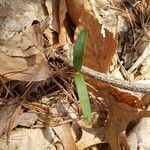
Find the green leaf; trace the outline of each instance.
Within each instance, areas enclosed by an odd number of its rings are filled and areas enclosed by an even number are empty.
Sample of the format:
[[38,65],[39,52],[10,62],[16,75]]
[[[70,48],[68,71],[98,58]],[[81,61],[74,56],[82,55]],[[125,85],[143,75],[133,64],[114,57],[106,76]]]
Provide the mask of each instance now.
[[76,41],[73,53],[73,64],[74,70],[75,72],[79,72],[81,69],[83,61],[84,52],[85,46],[86,48],[86,43],[88,35],[88,31],[86,30],[82,30],[79,34],[79,35]]
[[92,115],[91,114],[91,107],[90,103],[87,89],[84,79],[83,75],[79,73],[78,72],[75,76],[75,83],[77,90],[78,95],[80,102],[82,111],[86,121],[89,123],[91,122]]

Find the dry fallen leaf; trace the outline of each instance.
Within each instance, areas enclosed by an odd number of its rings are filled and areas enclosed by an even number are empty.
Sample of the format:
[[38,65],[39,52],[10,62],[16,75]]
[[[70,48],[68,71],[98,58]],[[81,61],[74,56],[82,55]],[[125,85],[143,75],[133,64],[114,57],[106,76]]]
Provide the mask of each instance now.
[[38,128],[34,129],[26,128],[20,128],[13,131],[12,132],[9,138],[9,143],[5,137],[0,140],[0,149],[3,150],[9,149],[13,150],[17,148],[17,149],[24,150],[44,150],[48,149],[53,150],[57,150],[54,148],[55,149],[51,148],[55,145],[52,143],[58,141],[58,139],[54,134],[54,133],[50,127],[49,127],[46,131],[47,134],[43,134],[45,133],[45,127],[44,129]]
[[81,0],[83,1],[77,0],[71,0],[73,1],[66,0],[66,2],[67,10],[72,20],[77,27],[79,23],[79,19],[83,12],[84,13],[85,11],[89,11],[87,12],[91,13],[90,4],[87,0]]
[[85,123],[85,121],[84,120],[80,120],[78,123],[80,124],[81,128],[82,135],[79,141],[78,140],[76,144],[78,148],[78,150],[82,150],[94,145],[101,143],[105,142],[102,140],[104,140],[103,137],[104,133],[103,130],[104,132],[103,128],[98,128],[98,129],[86,126]]
[[20,116],[22,112],[21,105],[18,104],[13,102],[11,102],[5,106],[1,108],[0,113],[0,137],[2,137],[2,135],[6,134],[9,138],[11,130],[17,126],[18,117]]
[[[84,61],[83,65],[84,65],[94,70],[107,73],[111,64],[113,56],[115,52],[116,45],[116,41],[113,38],[113,34],[107,30],[102,28],[102,26],[94,16],[91,15],[87,13],[83,13],[81,17],[80,18],[80,23],[78,29],[77,27],[77,31],[80,30],[81,26],[83,28],[87,28],[89,31],[89,36],[87,41],[87,45],[86,47]],[[90,23],[89,21],[90,19]],[[102,33],[103,32],[105,33]]]
[[101,90],[100,93],[105,100],[105,102],[108,108],[108,115],[107,124],[105,130],[105,138],[106,142],[108,142],[112,150],[117,150],[115,149],[121,150],[121,145],[122,145],[126,148],[124,149],[129,149],[129,147],[126,141],[126,136],[122,134],[125,133],[127,127],[131,121],[145,117],[150,117],[150,111],[145,111],[141,109],[134,108],[126,104],[120,103],[116,101],[117,98],[110,94],[109,90],[104,89],[106,90]]
[[37,114],[29,112],[25,112],[23,113],[18,117],[17,124],[18,125],[26,127],[32,127],[30,126],[34,125],[38,118]]
[[[31,82],[34,81],[40,81],[45,80],[49,77],[50,73],[49,68],[45,54],[46,50],[45,45],[53,39],[47,39],[46,33],[44,37],[44,32],[47,28],[51,28],[54,31],[59,32],[58,13],[54,8],[58,8],[58,2],[53,4],[46,1],[26,2],[10,1],[6,3],[2,0],[2,4],[0,7],[4,13],[1,14],[1,18],[0,20],[2,23],[1,29],[2,29],[0,41],[0,71],[3,76],[11,80],[18,80]],[[19,3],[17,8],[16,3]],[[6,18],[7,22],[3,19]],[[9,7],[9,13],[7,11]],[[53,9],[55,10],[55,14],[54,12]]]
[[150,93],[145,94],[139,101],[138,100],[136,105],[138,108],[145,109],[150,105]]
[[5,43],[6,43],[15,35],[26,26],[30,26],[32,24],[33,20],[37,20],[42,21],[43,17],[44,19],[44,14],[42,9],[41,6],[40,0],[34,1],[22,1],[18,0],[12,1],[7,1],[7,4],[5,0],[1,0],[0,11],[1,9],[1,15],[0,20],[1,24],[0,25],[1,30],[0,35],[0,42],[4,44]]
[[12,57],[6,55],[2,53],[0,53],[0,69],[1,75],[5,77],[6,78],[13,80],[18,80],[31,82],[34,81],[40,81],[45,80],[49,77],[50,73],[45,57],[43,54],[36,55],[28,58]]
[[59,44],[65,43],[67,39],[65,38],[67,38],[67,34],[64,24],[65,19],[67,11],[65,0],[61,0],[59,3],[59,17],[60,29],[59,40]]
[[[146,117],[148,118],[142,118],[136,126],[132,129],[128,135],[127,139],[129,144],[130,148],[134,150],[134,149],[145,150],[149,150],[150,148],[150,117]],[[150,106],[146,109],[149,110],[150,110]]]
[[111,64],[112,58],[115,52],[116,45],[116,41],[114,40],[113,35],[112,33],[105,29],[103,29],[103,27],[94,16],[91,11],[89,3],[86,1],[82,1],[82,2],[78,0],[76,1],[74,0],[70,2],[68,1],[66,1],[68,11],[71,18],[77,26],[76,33],[77,34],[79,33],[81,29],[88,29],[89,33],[89,35],[85,52],[84,65],[94,70],[107,73]]
[[77,150],[77,147],[74,140],[72,135],[71,130],[70,124],[64,124],[59,126],[53,127],[53,129],[56,133],[61,141],[63,145],[65,150]]
[[[39,81],[46,80],[48,77],[49,79],[50,71],[47,62],[46,58],[43,52],[42,53],[42,48],[39,41],[36,39],[41,40],[37,37],[40,37],[33,34],[33,30],[32,28],[28,28],[28,29],[14,36],[12,39],[8,41],[7,45],[5,45],[1,46],[0,57],[0,69],[1,75],[5,77],[6,78],[13,80],[18,80],[31,82],[34,81]],[[31,40],[32,38],[32,42]]]
[[51,0],[53,1],[48,1],[42,0],[45,8],[43,9],[48,12],[45,13],[45,17],[46,15],[50,15],[49,16],[51,19],[50,28],[58,33],[59,33],[60,29],[59,24],[59,15],[58,11],[59,7],[59,0],[54,0],[56,1]]

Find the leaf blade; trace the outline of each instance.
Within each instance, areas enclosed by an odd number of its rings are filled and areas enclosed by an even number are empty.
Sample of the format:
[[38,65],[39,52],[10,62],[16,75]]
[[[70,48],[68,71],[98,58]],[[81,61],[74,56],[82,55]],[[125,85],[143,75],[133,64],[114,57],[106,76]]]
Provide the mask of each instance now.
[[75,83],[77,91],[81,106],[82,111],[86,121],[89,123],[91,122],[92,115],[91,114],[91,107],[88,94],[87,88],[85,83],[84,78],[82,74],[78,73],[77,75],[76,73],[75,79]]
[[76,41],[73,53],[73,67],[75,72],[79,72],[81,69],[83,61],[84,52],[85,46],[86,48],[86,43],[88,35],[88,30],[84,30],[86,29],[83,30],[80,32],[78,37]]

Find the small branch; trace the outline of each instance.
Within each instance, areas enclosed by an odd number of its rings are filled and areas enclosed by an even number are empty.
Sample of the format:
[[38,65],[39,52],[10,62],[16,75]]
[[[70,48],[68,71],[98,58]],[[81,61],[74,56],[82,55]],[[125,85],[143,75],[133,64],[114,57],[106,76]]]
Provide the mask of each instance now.
[[149,84],[133,83],[123,80],[117,79],[113,77],[110,75],[104,74],[106,73],[102,73],[95,71],[94,71],[86,67],[82,67],[82,68],[81,72],[97,80],[99,80],[110,84],[116,87],[118,87],[122,89],[133,91],[135,92],[148,93],[150,92],[150,86]]
[[[137,92],[146,93],[150,93],[150,85],[148,84],[135,83],[129,82],[125,80],[121,80],[113,77],[110,75],[106,75],[108,74],[98,72],[88,68],[87,67],[83,66],[81,70],[81,72],[97,80],[99,80],[110,84],[116,87],[123,89],[132,91]],[[57,57],[64,61],[67,65],[72,66],[72,64],[62,56],[59,55],[55,53],[55,57]]]

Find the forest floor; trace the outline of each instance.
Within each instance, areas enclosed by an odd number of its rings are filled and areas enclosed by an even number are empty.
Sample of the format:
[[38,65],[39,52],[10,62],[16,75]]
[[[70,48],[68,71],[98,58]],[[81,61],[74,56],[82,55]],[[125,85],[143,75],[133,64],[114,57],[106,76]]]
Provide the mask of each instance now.
[[[116,150],[150,150],[150,87],[150,4],[149,0],[115,0],[111,1],[107,0],[71,0],[35,0],[30,1],[10,0],[11,1],[0,0],[0,30],[0,117],[0,150],[10,149],[25,150],[31,149],[42,150],[48,149],[55,150],[81,150],[85,149],[94,150],[105,150],[109,149]],[[80,56],[74,64],[74,58],[76,47],[77,46],[81,52],[80,46],[82,43],[79,34],[85,29],[88,34],[86,42],[83,63],[80,63]],[[86,81],[76,83],[76,78],[80,74]],[[82,69],[78,71],[74,71],[75,66],[78,68],[82,64]],[[91,114],[92,119],[88,122],[87,121]],[[88,97],[85,93],[87,87]]]

